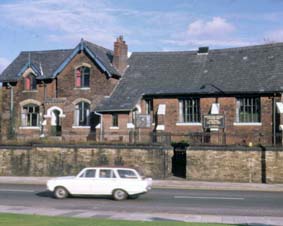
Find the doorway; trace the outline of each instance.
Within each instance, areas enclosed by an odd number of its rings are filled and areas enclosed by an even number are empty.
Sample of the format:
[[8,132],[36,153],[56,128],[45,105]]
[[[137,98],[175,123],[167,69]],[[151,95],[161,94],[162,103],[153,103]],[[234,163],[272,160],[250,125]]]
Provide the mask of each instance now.
[[61,136],[62,130],[61,125],[61,121],[59,115],[60,115],[60,111],[58,110],[53,110],[51,114],[51,135],[54,136]]
[[186,147],[184,146],[175,146],[174,149],[174,154],[172,158],[172,172],[173,176],[184,178],[186,178],[186,170],[187,162]]

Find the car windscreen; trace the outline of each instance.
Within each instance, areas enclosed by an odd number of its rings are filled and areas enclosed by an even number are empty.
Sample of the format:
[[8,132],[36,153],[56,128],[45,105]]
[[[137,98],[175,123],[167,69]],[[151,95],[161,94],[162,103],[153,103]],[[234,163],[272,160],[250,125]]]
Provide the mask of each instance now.
[[119,173],[120,178],[131,179],[137,179],[138,177],[136,173],[134,171],[130,170],[119,169],[118,171],[117,169],[118,175]]

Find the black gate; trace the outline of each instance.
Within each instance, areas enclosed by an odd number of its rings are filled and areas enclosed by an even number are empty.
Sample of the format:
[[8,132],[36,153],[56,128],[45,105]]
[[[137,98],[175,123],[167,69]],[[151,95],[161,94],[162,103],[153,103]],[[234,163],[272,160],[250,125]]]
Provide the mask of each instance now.
[[173,176],[184,178],[186,178],[186,163],[187,165],[186,147],[174,147],[174,154],[172,158],[172,172]]

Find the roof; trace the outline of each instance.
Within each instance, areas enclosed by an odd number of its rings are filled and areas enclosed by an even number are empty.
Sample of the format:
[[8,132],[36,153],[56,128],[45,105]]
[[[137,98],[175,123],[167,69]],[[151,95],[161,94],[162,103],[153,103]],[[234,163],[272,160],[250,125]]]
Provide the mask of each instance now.
[[0,82],[14,82],[18,80],[20,76],[28,67],[32,67],[35,72],[37,72],[37,79],[51,79],[57,76],[80,50],[86,51],[99,67],[109,75],[120,75],[113,65],[112,66],[113,53],[112,51],[87,41],[82,41],[73,49],[54,50],[38,51],[25,51],[20,53],[16,58],[2,73],[0,77]]
[[113,93],[110,98],[106,98],[95,110],[99,112],[116,111],[128,111],[134,108],[140,99],[146,95],[201,95],[205,94],[210,95],[238,94],[249,93],[262,93],[283,92],[283,43],[276,44],[271,44],[245,47],[215,50],[210,50],[208,54],[197,54],[197,51],[157,52],[137,52],[132,54],[129,60],[129,66],[119,84]]

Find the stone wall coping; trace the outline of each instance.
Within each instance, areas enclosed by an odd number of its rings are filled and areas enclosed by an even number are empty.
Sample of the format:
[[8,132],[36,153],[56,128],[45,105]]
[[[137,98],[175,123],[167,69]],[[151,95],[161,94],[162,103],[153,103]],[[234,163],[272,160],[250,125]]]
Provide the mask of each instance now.
[[198,150],[203,151],[203,150],[228,151],[262,151],[264,147],[265,149],[265,151],[283,151],[283,147],[269,146],[261,146],[263,147],[257,146],[250,147],[246,146],[226,146],[222,145],[224,146],[189,146],[188,145],[187,150],[192,150],[196,151]]
[[131,144],[32,144],[28,145],[0,145],[0,150],[3,149],[22,149],[27,150],[31,148],[32,147],[36,147],[49,148],[47,147],[54,148],[106,148],[125,149],[149,149],[149,150],[153,149],[162,150],[167,149],[171,149],[171,147],[159,145],[155,145]]

